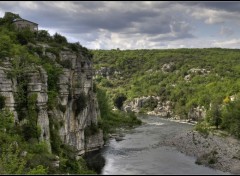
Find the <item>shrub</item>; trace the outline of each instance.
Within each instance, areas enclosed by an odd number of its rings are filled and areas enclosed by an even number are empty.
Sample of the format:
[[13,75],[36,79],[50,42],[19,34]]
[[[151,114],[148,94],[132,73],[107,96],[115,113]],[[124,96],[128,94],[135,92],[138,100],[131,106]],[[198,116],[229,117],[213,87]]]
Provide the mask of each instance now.
[[63,36],[57,33],[56,32],[53,36],[54,43],[55,42],[61,44],[67,44],[67,40],[66,37]]
[[50,136],[51,142],[50,140],[52,151],[53,153],[60,154],[61,150],[60,147],[62,143],[62,141],[59,135],[59,126],[60,126],[58,122],[58,120],[57,122],[55,118],[54,120],[52,116],[49,117],[49,122]]
[[36,154],[49,153],[48,149],[48,145],[44,142],[38,142],[40,143],[36,142],[34,143],[29,146],[30,148],[30,150],[31,152]]
[[23,29],[19,31],[18,30],[17,36],[17,40],[21,45],[25,45],[29,43],[28,42],[34,43],[34,39],[35,35],[33,31],[32,31],[28,28],[24,29]]
[[41,133],[41,128],[36,125],[38,124],[34,123],[31,123],[29,122],[25,124],[22,127],[22,129],[23,135],[26,141],[30,140],[30,139],[34,138],[38,139],[40,137]]
[[43,167],[45,166],[39,165],[35,168],[34,168],[27,172],[27,174],[33,175],[40,174],[47,174],[48,171],[49,170]]
[[206,137],[209,135],[209,128],[208,124],[204,121],[201,121],[203,122],[199,122],[195,127],[195,130],[199,132],[201,134]]
[[39,30],[37,35],[37,39],[38,41],[47,42],[51,41],[52,39],[49,33],[47,32],[49,31],[43,30]]
[[122,107],[124,102],[127,98],[124,94],[119,94],[115,96],[114,100],[114,104],[120,111]]

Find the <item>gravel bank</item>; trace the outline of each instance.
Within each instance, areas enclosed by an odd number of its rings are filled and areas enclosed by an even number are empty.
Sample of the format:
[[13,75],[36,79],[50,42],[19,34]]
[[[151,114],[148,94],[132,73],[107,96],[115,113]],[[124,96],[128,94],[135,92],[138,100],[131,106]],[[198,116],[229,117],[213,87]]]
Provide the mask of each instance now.
[[179,151],[188,155],[196,157],[196,163],[211,167],[212,168],[220,170],[225,172],[229,172],[233,174],[240,174],[240,141],[235,139],[232,137],[221,137],[216,135],[210,134],[207,137],[195,131],[187,131],[177,135],[170,139],[166,139],[163,144],[176,147]]

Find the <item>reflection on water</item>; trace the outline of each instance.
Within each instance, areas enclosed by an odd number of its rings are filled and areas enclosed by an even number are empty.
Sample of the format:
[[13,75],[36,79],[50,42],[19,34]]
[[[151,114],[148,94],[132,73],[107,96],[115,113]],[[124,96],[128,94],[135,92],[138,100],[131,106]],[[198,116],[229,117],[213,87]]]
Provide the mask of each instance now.
[[169,121],[158,117],[150,116],[140,117],[145,124],[127,132],[125,136],[123,141],[116,141],[115,139],[111,139],[107,145],[103,148],[101,152],[105,160],[105,165],[102,170],[101,174],[165,174],[180,174],[184,175],[197,174],[229,174],[220,171],[214,170],[210,168],[198,165],[195,164],[195,158],[187,156],[179,152],[174,148],[161,145],[161,141],[165,139],[169,138],[178,133],[185,130],[191,129],[192,125],[178,123]]

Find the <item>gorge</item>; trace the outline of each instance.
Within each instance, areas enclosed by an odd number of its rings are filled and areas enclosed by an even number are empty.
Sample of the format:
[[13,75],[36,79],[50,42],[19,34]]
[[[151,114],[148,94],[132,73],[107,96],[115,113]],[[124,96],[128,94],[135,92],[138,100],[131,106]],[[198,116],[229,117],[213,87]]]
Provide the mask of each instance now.
[[[199,49],[147,49],[125,50],[116,49],[108,50],[90,50],[82,46],[79,42],[71,43],[63,36],[57,33],[52,36],[45,30],[39,30],[36,24],[27,20],[21,19],[19,15],[8,12],[0,21],[0,155],[0,174],[94,174],[100,170],[90,166],[85,157],[92,152],[101,151],[106,160],[106,166],[101,158],[99,166],[104,167],[101,174],[115,174],[119,172],[125,174],[174,174],[187,172],[193,174],[203,173],[210,174],[226,174],[235,173],[239,174],[240,152],[239,148],[240,128],[240,92],[239,49],[223,49],[219,48]],[[26,26],[20,26],[26,23],[34,24],[30,29]],[[182,124],[170,121],[169,119],[190,124]],[[200,165],[210,166],[217,171]],[[115,134],[120,130],[121,134]],[[14,158],[10,162],[9,157]]]

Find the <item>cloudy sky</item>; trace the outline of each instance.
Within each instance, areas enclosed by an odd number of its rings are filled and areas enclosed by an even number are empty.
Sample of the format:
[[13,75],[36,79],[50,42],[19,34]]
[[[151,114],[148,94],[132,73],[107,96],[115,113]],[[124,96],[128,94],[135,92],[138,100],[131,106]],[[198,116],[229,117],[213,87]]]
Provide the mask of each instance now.
[[0,1],[0,17],[3,17],[5,12],[8,11],[19,14],[23,18],[38,23],[40,29],[48,30],[49,34],[59,33],[67,37],[69,42],[75,42],[79,41],[83,46],[93,49],[140,49],[144,48],[148,49],[159,48],[207,48],[211,47],[232,48],[240,48],[240,2],[235,1],[229,2],[218,1],[220,2],[194,1],[190,2],[178,1],[174,2],[162,1],[157,2],[153,1],[128,2],[114,1],[75,1],[71,2],[67,1],[37,1],[19,1]]

